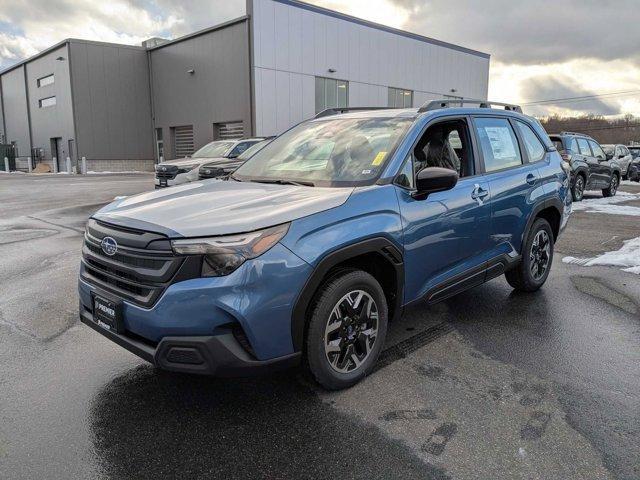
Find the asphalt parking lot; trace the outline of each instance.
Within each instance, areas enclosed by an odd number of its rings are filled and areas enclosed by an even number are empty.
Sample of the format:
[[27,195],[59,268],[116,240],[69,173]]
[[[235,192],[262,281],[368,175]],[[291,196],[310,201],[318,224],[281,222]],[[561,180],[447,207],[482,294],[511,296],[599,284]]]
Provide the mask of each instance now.
[[[257,379],[225,380],[168,374],[158,371],[78,322],[76,282],[84,224],[91,213],[117,195],[127,195],[153,188],[151,175],[52,176],[0,175],[0,479],[137,478],[281,478],[564,479],[640,479],[640,276],[622,271],[621,266],[584,266],[584,262],[562,263],[564,257],[590,258],[622,248],[625,240],[640,237],[640,221],[632,208],[618,214],[580,206],[557,246],[551,276],[542,290],[533,294],[514,294],[502,277],[433,307],[417,306],[392,325],[378,370],[355,388],[337,393],[322,392],[297,370]],[[640,208],[640,186],[625,184],[623,206]],[[585,205],[599,200],[600,194],[587,194]]]

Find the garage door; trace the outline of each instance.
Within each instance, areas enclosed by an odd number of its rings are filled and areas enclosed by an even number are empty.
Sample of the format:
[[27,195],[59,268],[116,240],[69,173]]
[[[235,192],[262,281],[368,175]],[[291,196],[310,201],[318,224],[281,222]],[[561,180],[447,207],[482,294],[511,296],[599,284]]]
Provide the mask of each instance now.
[[194,152],[194,144],[193,125],[186,126],[174,127],[174,158],[181,158],[189,156]]
[[244,136],[243,122],[229,122],[227,123],[221,123],[215,124],[216,134],[216,138],[221,140],[232,139],[236,139],[243,138]]

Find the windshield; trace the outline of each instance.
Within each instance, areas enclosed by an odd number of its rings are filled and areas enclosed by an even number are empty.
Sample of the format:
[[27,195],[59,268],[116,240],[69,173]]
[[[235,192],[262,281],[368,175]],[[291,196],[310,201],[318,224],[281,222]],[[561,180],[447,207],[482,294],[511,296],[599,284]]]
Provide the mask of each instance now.
[[613,145],[601,145],[603,149],[607,155],[613,155],[614,153],[615,146]]
[[413,122],[411,118],[346,118],[340,119],[307,122],[297,126],[272,141],[238,169],[233,176],[236,180],[300,182],[321,186],[350,186],[367,184],[379,176],[390,154],[404,133]]
[[239,160],[246,161],[267,145],[272,140],[265,140],[260,142],[253,145],[243,152],[236,158]]
[[195,152],[192,155],[193,158],[212,158],[224,156],[227,151],[234,145],[234,142],[224,141],[215,141],[206,145]]
[[640,156],[640,147],[629,147],[629,150],[631,154],[634,159]]

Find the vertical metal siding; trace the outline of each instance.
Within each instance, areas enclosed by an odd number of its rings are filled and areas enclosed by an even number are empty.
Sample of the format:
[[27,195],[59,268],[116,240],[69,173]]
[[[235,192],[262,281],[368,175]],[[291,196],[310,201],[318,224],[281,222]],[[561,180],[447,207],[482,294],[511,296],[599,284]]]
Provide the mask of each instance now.
[[[270,0],[253,0],[253,37],[254,63],[253,67],[255,97],[256,133],[263,135],[276,134],[295,123],[312,116],[314,109],[313,76],[331,77],[349,81],[349,106],[385,106],[387,102],[387,86],[414,90],[414,105],[449,93],[454,87],[459,95],[478,98],[487,98],[489,59],[466,52],[381,30],[320,13]],[[301,86],[302,96],[286,91]],[[329,67],[337,70],[333,74],[328,72]]]
[[[196,149],[213,140],[214,136],[214,124],[227,122],[242,121],[245,132],[251,132],[251,103],[248,28],[247,22],[243,21],[190,38],[155,49],[150,52],[153,87],[153,99],[156,128],[167,128],[184,125],[193,125]],[[165,152],[175,152],[173,146],[165,144]],[[186,73],[191,69],[195,70],[193,74]]]
[[154,158],[148,72],[146,53],[143,49],[124,46],[97,44],[86,42],[72,42],[69,47],[72,58],[72,77],[77,136],[77,150],[79,155],[98,160],[119,160],[123,159],[150,160]]
[[7,142],[15,141],[18,147],[18,151],[20,155],[29,155],[30,146],[29,139],[29,126],[27,112],[27,102],[24,78],[24,69],[20,67],[3,74],[0,78],[2,85],[6,130],[6,138]]

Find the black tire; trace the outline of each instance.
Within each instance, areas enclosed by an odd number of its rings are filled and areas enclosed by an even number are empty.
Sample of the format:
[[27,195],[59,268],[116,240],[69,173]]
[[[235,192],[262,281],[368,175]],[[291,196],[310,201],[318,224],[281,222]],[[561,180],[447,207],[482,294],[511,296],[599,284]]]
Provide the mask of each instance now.
[[[341,272],[327,281],[319,288],[310,311],[305,347],[305,357],[307,366],[314,379],[323,387],[330,390],[337,390],[347,388],[357,383],[371,372],[383,347],[386,335],[388,316],[386,298],[380,285],[373,276],[361,270],[349,269]],[[377,313],[375,321],[375,338],[366,335],[367,330],[370,336],[373,330],[371,317],[367,323],[358,323],[366,306],[372,318],[375,307]],[[358,304],[349,302],[352,298],[358,299],[359,292],[364,292]],[[328,352],[332,348],[338,348],[339,352]],[[331,326],[335,326],[339,323],[340,327],[331,330]],[[347,296],[356,294],[345,301]],[[334,344],[339,341],[339,346]]]
[[586,182],[585,178],[582,174],[577,175],[572,188],[571,189],[572,197],[574,202],[578,202],[583,199]]
[[[522,259],[518,266],[506,272],[505,277],[510,286],[519,291],[529,292],[533,292],[539,289],[545,282],[548,277],[552,265],[554,249],[554,239],[552,230],[548,222],[542,218],[538,218],[534,222],[522,249]],[[537,240],[540,241],[545,235],[549,246],[548,251],[541,252],[540,246],[536,250],[533,243]],[[539,277],[534,271],[538,272],[542,269],[540,264],[541,258],[546,253],[547,261],[543,272]],[[534,264],[537,264],[535,269]]]
[[602,190],[602,193],[604,197],[612,197],[616,195],[618,187],[619,187],[620,180],[618,174],[613,174],[608,188]]

